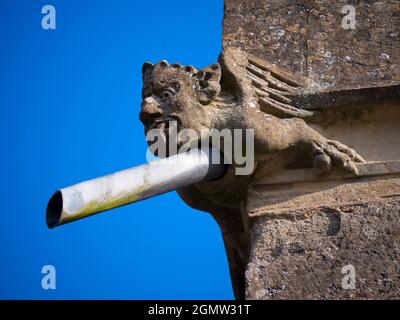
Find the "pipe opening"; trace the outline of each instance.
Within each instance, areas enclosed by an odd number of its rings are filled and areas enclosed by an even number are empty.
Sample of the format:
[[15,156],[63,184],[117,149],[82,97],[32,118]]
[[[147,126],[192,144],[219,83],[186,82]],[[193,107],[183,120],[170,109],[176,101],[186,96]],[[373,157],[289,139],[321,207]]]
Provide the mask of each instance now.
[[63,200],[61,191],[57,191],[51,198],[49,201],[46,212],[46,223],[48,227],[48,228],[52,228],[56,227],[59,223],[60,218],[62,213],[63,205]]

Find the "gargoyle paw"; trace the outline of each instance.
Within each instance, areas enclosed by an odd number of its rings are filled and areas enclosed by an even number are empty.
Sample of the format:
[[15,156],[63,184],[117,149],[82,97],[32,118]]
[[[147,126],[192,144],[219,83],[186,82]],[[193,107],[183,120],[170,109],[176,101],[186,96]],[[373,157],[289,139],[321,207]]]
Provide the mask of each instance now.
[[324,173],[330,170],[332,166],[332,163],[349,171],[355,174],[358,174],[358,169],[355,163],[358,162],[364,162],[364,159],[359,155],[352,149],[341,143],[337,141],[331,140],[312,140],[313,156],[313,166],[316,171],[320,173]]

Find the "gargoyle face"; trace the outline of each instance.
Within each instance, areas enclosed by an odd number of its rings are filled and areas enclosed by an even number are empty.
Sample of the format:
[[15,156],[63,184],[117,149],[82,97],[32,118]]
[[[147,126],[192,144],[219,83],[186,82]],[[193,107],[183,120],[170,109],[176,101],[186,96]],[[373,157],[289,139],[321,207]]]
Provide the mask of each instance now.
[[211,114],[212,102],[220,91],[220,84],[221,72],[219,64],[212,65],[202,70],[198,70],[191,66],[182,66],[178,64],[168,64],[165,60],[154,65],[149,63],[145,63],[142,70],[143,74],[143,87],[142,94],[143,100],[140,115],[140,120],[144,124],[146,135],[150,129],[159,129],[163,131],[168,140],[168,126],[171,121],[176,121],[178,134],[183,129],[191,129],[199,133],[204,128],[209,128],[212,118]]

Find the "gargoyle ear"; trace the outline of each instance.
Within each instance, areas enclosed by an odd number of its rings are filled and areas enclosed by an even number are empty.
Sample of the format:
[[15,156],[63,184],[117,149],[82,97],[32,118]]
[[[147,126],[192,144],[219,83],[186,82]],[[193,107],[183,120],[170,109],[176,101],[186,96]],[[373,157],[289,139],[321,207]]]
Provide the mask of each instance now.
[[155,67],[152,63],[148,62],[145,62],[142,67],[142,73],[143,77],[145,76],[147,72],[151,72],[153,71]]
[[208,104],[212,102],[216,96],[220,93],[221,89],[220,83],[221,75],[221,68],[219,64],[214,64],[207,67],[197,73],[196,76],[199,82],[199,90],[198,94],[200,102],[204,104]]

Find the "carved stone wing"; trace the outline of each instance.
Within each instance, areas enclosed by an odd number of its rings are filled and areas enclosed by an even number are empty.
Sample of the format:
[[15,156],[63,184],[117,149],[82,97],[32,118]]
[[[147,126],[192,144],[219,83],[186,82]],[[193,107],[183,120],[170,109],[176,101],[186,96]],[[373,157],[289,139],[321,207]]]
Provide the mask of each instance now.
[[287,71],[271,63],[235,48],[225,48],[219,59],[225,80],[231,82],[230,86],[235,88],[236,97],[242,105],[256,105],[264,112],[280,118],[298,117],[307,120],[318,112],[330,107],[339,107],[351,105],[366,105],[372,102],[377,101],[400,99],[400,82],[376,83],[369,86],[355,84],[350,87],[335,86],[322,88],[307,78]]
[[247,103],[256,103],[262,111],[281,118],[295,117],[302,118],[307,118],[313,116],[313,111],[304,109],[300,105],[292,103],[292,97],[299,95],[304,91],[315,86],[310,79],[290,73],[269,62],[259,59],[252,55],[235,48],[225,48],[220,57],[220,63],[223,69],[223,73],[227,73],[229,78],[233,80],[236,88],[238,99],[242,98],[242,104]]

